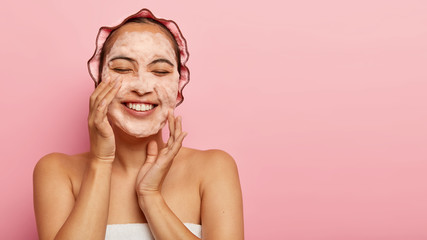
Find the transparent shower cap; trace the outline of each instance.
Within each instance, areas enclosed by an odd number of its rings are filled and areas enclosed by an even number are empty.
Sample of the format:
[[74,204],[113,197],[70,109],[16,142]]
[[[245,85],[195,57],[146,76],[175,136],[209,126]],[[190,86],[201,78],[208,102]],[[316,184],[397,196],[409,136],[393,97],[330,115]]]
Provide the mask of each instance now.
[[155,17],[150,10],[144,8],[138,12],[125,18],[120,24],[110,27],[106,26],[100,27],[96,40],[96,48],[93,56],[89,59],[88,63],[88,67],[89,73],[91,77],[97,86],[99,79],[99,69],[101,53],[104,44],[111,32],[120,27],[127,21],[131,19],[136,18],[142,17],[154,19],[162,24],[171,32],[175,39],[177,43],[179,48],[179,52],[181,63],[179,85],[179,89],[177,99],[177,107],[183,100],[182,89],[188,84],[189,80],[189,70],[185,65],[188,59],[189,54],[186,41],[177,25],[174,21],[158,18]]

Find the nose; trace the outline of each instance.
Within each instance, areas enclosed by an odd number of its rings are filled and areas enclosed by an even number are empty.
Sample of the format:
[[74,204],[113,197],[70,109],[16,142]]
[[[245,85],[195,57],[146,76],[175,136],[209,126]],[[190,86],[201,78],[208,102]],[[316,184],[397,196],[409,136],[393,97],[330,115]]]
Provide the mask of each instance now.
[[154,79],[147,74],[146,73],[142,73],[132,79],[129,84],[132,91],[136,92],[139,95],[143,95],[149,93],[154,92],[154,87],[155,83]]

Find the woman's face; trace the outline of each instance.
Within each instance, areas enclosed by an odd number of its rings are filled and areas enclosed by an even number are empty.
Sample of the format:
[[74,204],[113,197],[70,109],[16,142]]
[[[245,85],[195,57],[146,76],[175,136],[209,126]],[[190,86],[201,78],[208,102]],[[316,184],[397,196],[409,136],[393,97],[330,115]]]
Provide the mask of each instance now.
[[177,68],[177,63],[172,42],[159,26],[152,24],[129,23],[116,30],[111,40],[110,49],[106,49],[106,56],[102,71],[102,79],[110,78],[112,80],[118,78],[123,80],[122,85],[115,98],[110,105],[108,111],[108,118],[111,124],[116,126],[128,134],[139,138],[149,136],[157,133],[165,125],[169,108],[174,110],[178,94],[178,86],[179,74]]

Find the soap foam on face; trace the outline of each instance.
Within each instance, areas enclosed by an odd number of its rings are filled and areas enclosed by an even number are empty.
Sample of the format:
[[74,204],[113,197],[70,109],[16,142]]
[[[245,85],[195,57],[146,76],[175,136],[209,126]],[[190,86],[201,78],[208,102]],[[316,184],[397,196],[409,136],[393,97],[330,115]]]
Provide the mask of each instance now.
[[[175,58],[175,53],[171,43],[165,35],[159,32],[155,33],[147,31],[141,32],[134,31],[130,32],[125,32],[118,37],[107,56],[103,69],[102,79],[109,77],[112,79],[119,77],[123,80],[122,85],[114,100],[110,105],[108,111],[108,116],[110,123],[115,125],[128,134],[139,138],[149,136],[157,133],[165,125],[167,118],[168,110],[175,107],[178,91],[178,85],[179,75]],[[158,104],[153,113],[143,118],[137,118],[126,112],[121,102],[130,99],[136,99],[149,100]],[[118,56],[122,56],[134,59],[136,63],[134,68],[136,72],[124,74],[113,71],[110,67],[110,60]],[[165,76],[157,76],[149,70],[147,65],[157,58],[164,58],[174,63],[173,72]]]

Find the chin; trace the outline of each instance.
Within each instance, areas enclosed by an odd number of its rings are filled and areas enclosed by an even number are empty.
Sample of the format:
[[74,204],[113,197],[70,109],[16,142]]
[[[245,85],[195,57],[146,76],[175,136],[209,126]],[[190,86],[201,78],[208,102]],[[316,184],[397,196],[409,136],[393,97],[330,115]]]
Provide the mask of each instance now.
[[165,123],[163,122],[156,126],[149,126],[145,125],[140,127],[131,126],[133,127],[127,126],[121,126],[120,129],[128,135],[137,138],[145,138],[158,134],[160,130],[164,127]]
[[145,132],[141,133],[125,132],[129,135],[136,138],[146,138],[150,136],[154,135],[158,133],[158,131],[154,133],[149,133]]
[[148,116],[138,118],[134,116],[129,116],[126,112],[120,111],[123,109],[114,109],[108,113],[108,119],[111,125],[118,130],[132,137],[137,138],[145,138],[150,136],[155,135],[164,127],[167,121],[167,114],[159,114],[163,112],[156,111]]

